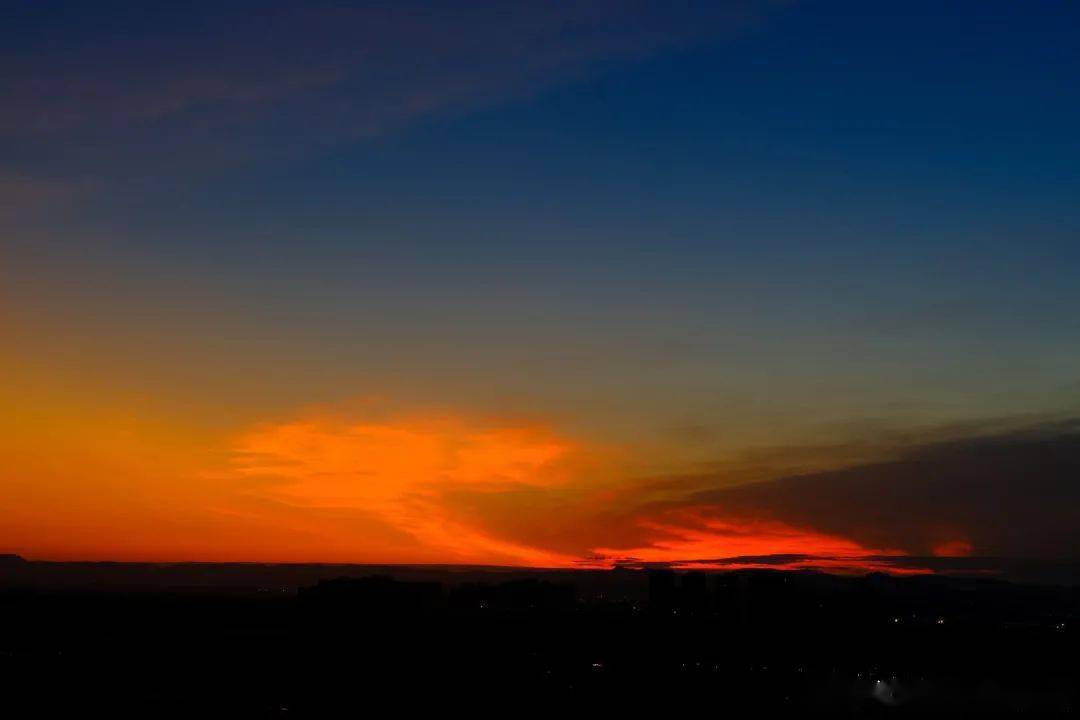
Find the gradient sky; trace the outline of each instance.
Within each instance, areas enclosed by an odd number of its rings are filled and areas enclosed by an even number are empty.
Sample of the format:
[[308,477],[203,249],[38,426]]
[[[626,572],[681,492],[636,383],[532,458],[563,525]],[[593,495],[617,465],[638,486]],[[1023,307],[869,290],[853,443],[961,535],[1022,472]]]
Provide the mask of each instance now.
[[494,563],[556,565],[656,562],[878,568],[916,572],[964,556],[1080,560],[1080,73],[1080,6],[1073,2],[278,2],[105,2],[1,2],[0,55],[0,549],[36,558]]

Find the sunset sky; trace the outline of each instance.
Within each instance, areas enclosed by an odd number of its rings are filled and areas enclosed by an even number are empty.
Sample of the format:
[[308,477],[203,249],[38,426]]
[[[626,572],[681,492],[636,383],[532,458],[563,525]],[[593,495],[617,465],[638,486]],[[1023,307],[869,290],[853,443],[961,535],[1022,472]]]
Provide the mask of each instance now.
[[952,2],[409,2],[69,2],[0,2],[0,551],[41,559],[454,563],[576,567],[650,563],[716,567],[760,565],[923,573],[991,559],[1080,560],[1080,3],[1063,0]]

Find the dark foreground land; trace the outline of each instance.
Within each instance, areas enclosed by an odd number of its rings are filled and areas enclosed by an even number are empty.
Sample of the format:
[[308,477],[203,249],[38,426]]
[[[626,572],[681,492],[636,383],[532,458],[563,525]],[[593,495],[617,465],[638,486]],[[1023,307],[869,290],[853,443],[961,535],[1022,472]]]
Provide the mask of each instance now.
[[751,711],[825,711],[838,716],[948,714],[956,716],[1001,712],[1077,712],[1080,665],[1077,658],[1080,597],[1075,588],[1026,586],[985,579],[862,577],[756,571],[705,574],[658,571],[550,572],[339,566],[110,565],[25,563],[10,558],[0,572],[0,712],[1,717],[250,717],[380,717],[415,710],[450,716],[566,712],[702,713],[740,717]]

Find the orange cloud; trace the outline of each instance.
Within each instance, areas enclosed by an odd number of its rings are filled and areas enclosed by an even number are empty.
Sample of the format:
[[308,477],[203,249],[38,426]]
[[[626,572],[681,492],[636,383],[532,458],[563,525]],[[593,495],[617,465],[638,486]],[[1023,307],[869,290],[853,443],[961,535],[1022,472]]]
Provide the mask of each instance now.
[[[832,569],[865,569],[867,557],[900,556],[906,554],[896,550],[883,550],[865,547],[851,540],[809,529],[799,528],[774,520],[723,516],[720,508],[700,507],[670,512],[662,520],[644,519],[639,522],[651,535],[648,544],[639,547],[623,548],[602,547],[593,550],[596,558],[607,558],[616,562],[630,560],[643,563],[665,563],[687,567],[730,566],[729,559],[787,555],[801,558],[783,565],[794,567],[822,566]],[[878,561],[873,569],[884,569],[889,563]],[[752,561],[737,563],[741,566],[757,566]],[[767,567],[778,567],[771,563]]]
[[539,424],[483,423],[450,416],[396,418],[382,421],[356,420],[325,416],[260,427],[242,435],[235,443],[234,476],[265,480],[258,491],[279,502],[306,508],[355,508],[371,514],[389,526],[405,533],[448,562],[507,563],[543,566],[572,565],[574,557],[498,537],[455,518],[442,503],[442,494],[454,490],[493,492],[523,487],[554,487],[570,482],[581,447]]

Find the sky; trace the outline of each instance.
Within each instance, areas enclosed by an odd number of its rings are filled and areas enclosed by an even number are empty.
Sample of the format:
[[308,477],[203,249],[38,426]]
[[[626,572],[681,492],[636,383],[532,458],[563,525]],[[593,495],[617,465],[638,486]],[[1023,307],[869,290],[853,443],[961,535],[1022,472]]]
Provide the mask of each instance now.
[[576,567],[661,563],[684,567],[762,566],[910,572],[997,568],[1005,561],[1080,561],[1080,53],[1080,8],[1074,2],[619,1],[575,2],[45,2],[0,2],[0,506],[0,550],[39,559],[452,563]]

